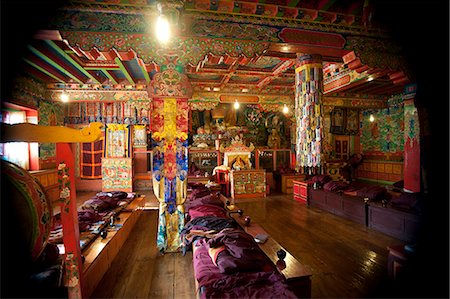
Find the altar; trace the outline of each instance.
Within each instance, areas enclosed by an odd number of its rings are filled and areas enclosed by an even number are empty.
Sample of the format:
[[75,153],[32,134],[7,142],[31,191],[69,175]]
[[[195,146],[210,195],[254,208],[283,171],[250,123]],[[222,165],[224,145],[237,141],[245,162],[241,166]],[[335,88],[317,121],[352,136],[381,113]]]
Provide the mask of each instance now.
[[223,149],[224,155],[224,166],[230,169],[229,175],[230,187],[230,194],[233,199],[241,198],[260,197],[266,197],[266,178],[264,169],[256,169],[252,168],[251,157],[251,152],[255,149],[252,143],[248,146],[245,145],[243,140],[237,135],[232,141],[230,146]]
[[266,197],[266,178],[264,169],[250,169],[248,170],[232,170],[230,173],[231,193],[231,197],[235,199],[241,198],[262,197]]

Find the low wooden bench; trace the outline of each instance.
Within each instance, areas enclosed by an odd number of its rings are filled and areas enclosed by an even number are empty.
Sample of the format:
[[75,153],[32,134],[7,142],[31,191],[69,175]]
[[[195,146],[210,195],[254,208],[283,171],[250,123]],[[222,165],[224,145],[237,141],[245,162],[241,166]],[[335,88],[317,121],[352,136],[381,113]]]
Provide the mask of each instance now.
[[[255,237],[259,234],[266,234],[270,236],[267,239],[264,243],[259,243],[259,245],[262,250],[271,260],[276,265],[280,265],[277,253],[280,249],[284,250],[286,252],[286,256],[284,259],[285,265],[282,267],[277,266],[277,269],[286,277],[288,284],[299,298],[311,298],[311,279],[312,273],[276,241],[258,224],[253,221],[251,221],[250,225],[246,226],[245,221],[245,216],[235,213],[230,214],[244,230],[246,232],[254,237]],[[225,197],[226,196],[221,195],[221,200],[225,203],[232,200]],[[235,204],[234,206],[234,212],[240,209]]]
[[117,216],[120,218],[115,220],[114,224],[120,228],[116,230],[110,230],[105,238],[97,237],[82,253],[85,258],[83,265],[83,272],[82,277],[83,281],[82,286],[83,297],[89,298],[106,272],[107,272],[112,262],[127,239],[130,233],[142,212],[144,201],[144,197],[137,197],[123,210]]

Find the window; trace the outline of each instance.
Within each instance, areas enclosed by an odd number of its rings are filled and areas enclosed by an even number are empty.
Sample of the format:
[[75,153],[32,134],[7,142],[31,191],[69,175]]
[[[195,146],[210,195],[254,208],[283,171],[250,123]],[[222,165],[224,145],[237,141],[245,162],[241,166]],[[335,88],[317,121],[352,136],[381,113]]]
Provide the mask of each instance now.
[[[14,142],[0,144],[0,154],[2,158],[18,165],[27,170],[34,170],[38,169],[38,143]],[[10,109],[2,111],[2,118],[4,123],[11,124],[24,123],[28,122],[37,124],[37,112],[38,111],[26,108],[21,109],[22,107],[14,105],[8,105],[6,106]],[[12,110],[9,106],[13,107]]]

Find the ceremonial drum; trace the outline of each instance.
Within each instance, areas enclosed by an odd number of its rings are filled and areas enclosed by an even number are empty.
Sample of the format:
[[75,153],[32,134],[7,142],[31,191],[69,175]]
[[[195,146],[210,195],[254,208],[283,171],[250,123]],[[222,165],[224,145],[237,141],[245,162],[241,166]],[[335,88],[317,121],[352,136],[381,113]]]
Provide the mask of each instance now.
[[51,227],[52,215],[53,212],[51,202],[46,195],[41,184],[24,169],[8,161],[1,160],[2,215],[8,219],[8,230],[14,230],[14,240],[21,244],[8,244],[8,246],[21,246],[23,245],[27,247],[25,253],[30,255],[22,257],[34,261],[39,257],[47,244]]

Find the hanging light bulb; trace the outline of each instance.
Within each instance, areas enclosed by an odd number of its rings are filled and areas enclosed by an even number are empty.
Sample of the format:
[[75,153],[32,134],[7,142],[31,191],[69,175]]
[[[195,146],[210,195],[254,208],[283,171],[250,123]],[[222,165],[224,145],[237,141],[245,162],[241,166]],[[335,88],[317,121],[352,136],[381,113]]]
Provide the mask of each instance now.
[[375,118],[374,118],[373,114],[370,114],[369,120],[370,122],[374,122]]
[[65,91],[63,92],[62,93],[60,97],[61,101],[65,103],[69,101],[69,96]]
[[286,114],[289,112],[289,109],[285,103],[282,111],[285,115]]
[[170,38],[171,33],[170,32],[170,27],[169,23],[167,19],[164,15],[160,14],[158,17],[156,24],[156,36],[159,41],[163,43],[166,43]]
[[238,101],[237,100],[236,98],[234,105],[234,109],[239,109],[240,105]]

